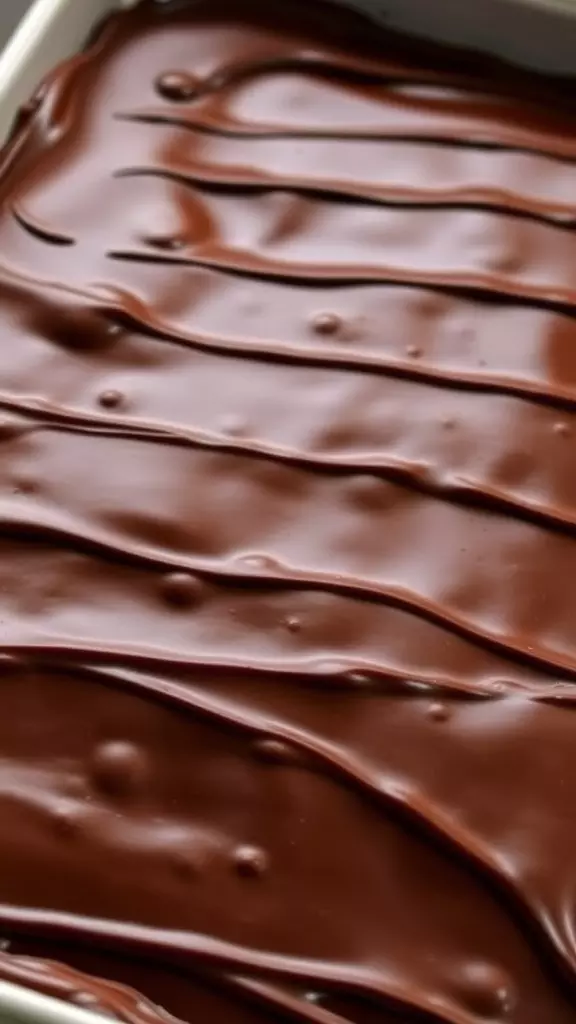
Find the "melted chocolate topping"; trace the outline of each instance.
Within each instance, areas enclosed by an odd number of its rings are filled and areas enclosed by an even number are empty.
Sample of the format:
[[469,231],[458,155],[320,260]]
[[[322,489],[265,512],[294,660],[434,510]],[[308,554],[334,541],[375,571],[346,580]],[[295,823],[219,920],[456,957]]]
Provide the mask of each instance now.
[[10,946],[0,954],[0,974],[134,1024],[180,1019],[215,1024],[393,1024],[576,1023],[576,818],[572,788],[576,767],[576,117],[546,83],[408,48],[353,14],[313,3],[201,0],[194,4],[145,4],[110,18],[88,50],[55,70],[20,120],[4,158],[0,189],[0,929]]

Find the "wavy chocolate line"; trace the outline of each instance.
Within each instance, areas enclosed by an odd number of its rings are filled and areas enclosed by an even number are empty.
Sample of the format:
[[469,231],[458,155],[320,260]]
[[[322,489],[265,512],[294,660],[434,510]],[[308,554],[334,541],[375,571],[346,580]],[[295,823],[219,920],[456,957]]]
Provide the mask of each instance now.
[[[235,170],[213,164],[191,162],[186,171],[167,166],[121,168],[112,175],[119,179],[144,178],[148,177],[169,180],[194,188],[222,188],[225,192],[243,188],[246,192],[289,191],[312,197],[370,202],[376,207],[397,207],[414,210],[422,209],[459,210],[469,209],[516,216],[539,223],[566,228],[576,226],[576,205],[567,203],[537,203],[515,191],[462,184],[459,188],[432,189],[424,187],[363,184],[326,179],[320,184],[304,176],[284,176],[241,168]],[[31,223],[19,215],[21,223],[32,230]]]
[[152,266],[199,267],[237,273],[265,281],[288,281],[296,283],[314,282],[318,284],[363,285],[391,284],[473,293],[491,297],[518,298],[538,305],[563,310],[576,307],[576,288],[557,286],[542,286],[527,283],[514,284],[495,274],[470,272],[409,270],[391,264],[371,265],[361,268],[349,264],[315,267],[311,264],[297,261],[280,261],[253,254],[246,250],[240,253],[224,248],[211,252],[208,246],[187,256],[160,254],[151,254],[143,250],[109,249],[106,255],[112,260],[140,263]]
[[22,212],[19,207],[15,202],[12,207],[12,214],[18,224],[34,238],[47,244],[61,246],[71,246],[75,244],[75,240],[71,237],[58,232],[33,220],[29,215]]
[[348,1024],[347,1020],[340,1015],[312,1003],[307,1003],[267,983],[253,979],[233,977],[229,980],[243,991],[257,996],[269,1009],[274,1009],[288,1015],[291,1019],[311,1022],[311,1024]]
[[379,455],[332,456],[270,443],[259,439],[236,439],[222,433],[182,427],[169,422],[136,418],[88,414],[72,409],[57,409],[42,406],[39,402],[14,400],[0,394],[0,407],[23,416],[41,413],[45,420],[35,419],[24,427],[28,432],[45,428],[59,432],[180,445],[255,458],[262,457],[278,463],[310,471],[315,469],[339,476],[346,476],[366,473],[391,482],[411,491],[454,503],[504,514],[511,513],[521,520],[572,535],[576,525],[576,509],[527,500],[506,487],[499,487],[478,479],[431,464],[431,460],[418,462],[383,453]]
[[322,590],[372,601],[398,608],[438,625],[480,647],[492,650],[510,659],[545,671],[550,675],[576,681],[576,658],[536,643],[525,643],[517,637],[502,635],[476,624],[439,603],[407,588],[356,577],[350,574],[312,571],[284,564],[268,555],[264,556],[266,563],[265,572],[261,567],[252,569],[243,561],[236,559],[176,557],[144,544],[127,544],[104,529],[88,528],[73,515],[58,513],[41,517],[21,515],[15,518],[3,511],[0,503],[0,532],[12,536],[40,539],[75,549],[99,552],[110,558],[169,571],[191,571],[219,581],[229,580],[313,590]]
[[[521,918],[528,919],[551,961],[560,961],[569,978],[576,972],[576,951],[571,930],[561,912],[552,920],[549,910],[525,892],[515,872],[506,862],[506,858],[493,851],[469,829],[446,813],[427,796],[420,795],[403,781],[388,778],[342,748],[305,729],[280,722],[260,712],[246,711],[238,704],[215,696],[186,682],[185,687],[161,677],[152,677],[117,668],[95,668],[85,664],[82,671],[89,677],[161,699],[178,708],[184,707],[221,725],[242,730],[256,738],[263,735],[285,742],[306,756],[306,766],[318,768],[359,793],[361,798],[375,801],[387,810],[398,811],[421,829],[424,836],[430,836],[465,865],[471,861],[489,886],[496,886],[507,902],[512,900],[512,913],[520,912]],[[506,700],[504,694],[486,699]],[[570,700],[576,700],[576,690],[572,690]]]
[[148,106],[135,110],[117,111],[116,116],[125,120],[140,121],[145,123],[174,124],[180,127],[244,138],[263,138],[363,140],[380,140],[389,143],[415,143],[501,150],[528,154],[573,163],[576,159],[576,145],[568,138],[556,137],[550,145],[543,145],[541,137],[529,132],[523,133],[502,125],[472,128],[466,122],[466,135],[461,135],[465,119],[451,127],[441,126],[434,128],[423,121],[417,127],[360,129],[356,126],[328,128],[318,127],[291,127],[282,122],[261,124],[251,123],[193,110],[187,118],[183,113],[176,116],[159,107]]
[[380,455],[332,456],[270,443],[259,439],[236,439],[222,433],[182,427],[166,421],[88,414],[72,409],[44,408],[40,402],[14,400],[0,394],[0,407],[24,416],[40,412],[46,420],[33,420],[28,430],[47,428],[57,431],[181,445],[256,458],[263,457],[272,461],[311,471],[315,469],[341,476],[367,473],[392,482],[408,490],[471,507],[482,508],[501,514],[509,513],[526,522],[572,534],[576,524],[576,509],[527,500],[505,487],[499,487],[432,464],[431,460],[418,462],[385,454]]
[[16,635],[0,642],[0,656],[9,659],[20,656],[47,664],[109,666],[121,663],[133,670],[197,671],[204,674],[240,673],[244,676],[281,681],[289,676],[293,684],[299,686],[321,686],[323,690],[354,693],[364,690],[368,693],[385,693],[391,685],[402,685],[427,691],[432,695],[459,695],[469,699],[488,700],[499,699],[507,694],[520,693],[540,702],[563,702],[571,707],[576,701],[573,682],[562,683],[563,691],[551,691],[533,684],[524,684],[498,679],[475,684],[463,677],[402,671],[384,664],[357,659],[345,659],[340,654],[294,658],[279,656],[275,659],[251,660],[245,657],[234,659],[219,655],[212,658],[195,655],[180,655],[173,650],[141,644],[108,644],[76,640],[63,635],[50,641],[45,635],[37,639],[32,635]]
[[72,941],[81,945],[93,943],[95,939],[109,951],[136,956],[183,967],[219,968],[231,972],[283,980],[303,981],[327,987],[335,991],[356,994],[385,1007],[414,1011],[439,1024],[475,1024],[474,1017],[454,1004],[450,1005],[441,997],[433,998],[406,986],[370,968],[287,956],[254,950],[198,933],[162,929],[119,921],[110,921],[54,911],[29,909],[0,904],[0,925],[14,934],[31,934],[54,941]]
[[[94,288],[80,289],[49,278],[43,279],[26,275],[0,263],[1,276],[16,287],[44,301],[72,301],[87,305],[95,313],[100,312],[129,330],[134,330],[164,343],[242,358],[255,358],[304,366],[308,365],[378,374],[444,388],[515,397],[561,409],[576,410],[576,387],[567,387],[556,381],[553,387],[546,381],[492,372],[489,368],[463,367],[453,370],[426,362],[426,357],[416,361],[410,358],[383,356],[359,352],[359,346],[323,340],[321,351],[311,340],[307,345],[295,345],[269,339],[264,342],[257,339],[212,335],[198,330],[188,331],[161,317],[138,296],[119,287],[107,284]],[[51,406],[38,397],[25,402],[25,409],[47,415]],[[459,289],[430,289],[430,294],[459,295]],[[553,313],[560,321],[572,322],[568,310]],[[17,408],[18,403],[6,395],[2,400],[6,406]],[[236,277],[232,271],[221,271],[221,277]],[[522,299],[520,307],[533,305]],[[342,283],[332,285],[336,291],[342,288]],[[418,285],[413,286],[414,291],[421,291]]]

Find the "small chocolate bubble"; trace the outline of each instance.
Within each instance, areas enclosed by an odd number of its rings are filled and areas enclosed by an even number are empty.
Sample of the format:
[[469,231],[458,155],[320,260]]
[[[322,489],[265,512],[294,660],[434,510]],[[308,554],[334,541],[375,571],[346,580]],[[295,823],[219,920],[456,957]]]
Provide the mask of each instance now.
[[143,752],[134,744],[128,741],[116,740],[101,743],[97,748],[93,756],[91,766],[93,779],[98,788],[107,795],[114,797],[125,797],[139,792],[145,785],[149,775],[147,759]]
[[313,317],[312,324],[313,330],[317,333],[323,335],[334,335],[342,328],[342,319],[338,314],[326,311],[318,313]]
[[8,951],[10,948],[10,944],[11,946],[10,940],[4,939],[0,939],[0,952],[4,953]]
[[567,422],[563,421],[557,421],[553,426],[553,432],[558,436],[563,437],[567,437],[571,434],[570,426]]
[[199,94],[199,81],[195,76],[185,71],[168,71],[157,77],[155,84],[155,88],[159,95],[168,100],[174,102],[185,102],[190,100]]
[[263,875],[266,871],[268,867],[268,858],[265,852],[259,847],[248,845],[241,845],[234,852],[234,862],[237,872],[244,877],[258,877]]
[[514,990],[511,980],[503,970],[492,964],[479,962],[469,964],[464,966],[457,984],[458,994],[468,1009],[474,1014],[482,1018],[495,1018],[512,1010],[516,1001]]
[[448,720],[449,716],[449,711],[446,705],[440,702],[434,702],[430,704],[427,712],[428,716],[432,721],[439,722],[444,722]]
[[166,574],[162,581],[162,593],[167,603],[178,608],[189,608],[198,603],[202,595],[202,583],[197,577],[190,573],[177,571]]
[[104,408],[111,409],[120,407],[124,402],[124,395],[119,391],[115,389],[107,389],[99,394],[98,399],[99,404]]
[[297,616],[293,615],[288,615],[284,620],[284,625],[287,630],[291,633],[297,633],[301,631],[302,627],[302,622]]

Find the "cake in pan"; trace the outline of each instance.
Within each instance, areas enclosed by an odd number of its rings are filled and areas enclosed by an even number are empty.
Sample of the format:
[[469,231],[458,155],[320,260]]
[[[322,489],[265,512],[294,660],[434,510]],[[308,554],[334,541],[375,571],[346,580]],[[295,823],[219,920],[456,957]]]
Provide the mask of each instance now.
[[107,19],[84,52],[56,69],[26,106],[4,155],[0,183],[0,670],[0,975],[134,1024],[178,1019],[195,1024],[267,1024],[281,1020],[321,1024],[479,1024],[576,1024],[576,122],[570,87],[395,37],[354,13],[320,3],[199,0],[195,3],[145,3]]

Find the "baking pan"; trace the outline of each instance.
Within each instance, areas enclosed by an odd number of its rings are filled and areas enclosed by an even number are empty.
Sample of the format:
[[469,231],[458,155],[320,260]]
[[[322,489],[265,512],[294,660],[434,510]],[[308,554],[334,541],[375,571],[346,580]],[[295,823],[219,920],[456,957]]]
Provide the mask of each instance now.
[[[574,78],[576,46],[576,0],[331,0],[368,13],[375,20],[395,30],[490,54],[530,69]],[[81,49],[96,23],[110,11],[132,6],[139,0],[36,0],[0,55],[0,144],[6,139],[20,107],[30,96],[46,74],[59,62]],[[102,1017],[85,1010],[9,983],[0,982],[0,1024],[101,1024]]]
[[5,140],[19,107],[28,99],[44,76],[58,63],[80,49],[83,45],[94,25],[107,13],[115,9],[132,6],[137,0],[36,0],[20,23],[0,57],[0,143]]

